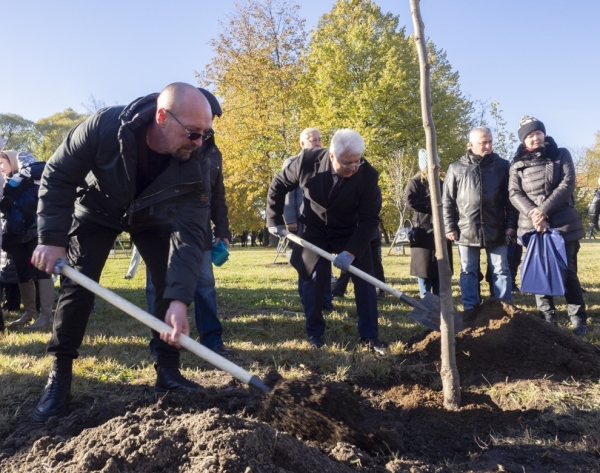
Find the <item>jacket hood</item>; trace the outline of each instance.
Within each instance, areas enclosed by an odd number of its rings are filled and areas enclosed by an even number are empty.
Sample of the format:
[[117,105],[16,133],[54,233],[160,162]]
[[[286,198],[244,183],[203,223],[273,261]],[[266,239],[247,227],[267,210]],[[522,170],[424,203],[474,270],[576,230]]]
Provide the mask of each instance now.
[[157,104],[158,93],[154,93],[144,97],[140,97],[125,107],[121,113],[119,118],[123,124],[133,122],[138,122],[141,117],[142,122],[146,123],[148,119],[148,114],[153,115],[156,110]]
[[11,150],[5,150],[1,152],[7,155],[5,156],[8,156],[11,167],[11,174],[17,172],[19,167],[17,157],[19,153],[17,151]]

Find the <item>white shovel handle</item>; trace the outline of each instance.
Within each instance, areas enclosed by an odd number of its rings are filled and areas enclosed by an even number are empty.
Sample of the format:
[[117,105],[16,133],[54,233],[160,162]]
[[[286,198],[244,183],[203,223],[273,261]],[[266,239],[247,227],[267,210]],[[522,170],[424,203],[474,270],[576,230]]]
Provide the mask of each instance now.
[[[101,285],[68,265],[63,261],[58,261],[55,268],[55,273],[61,273],[78,284],[87,289],[159,333],[173,331],[172,327]],[[181,334],[179,342],[186,349],[220,369],[230,374],[237,379],[246,384],[261,391],[266,392],[271,390],[260,379],[240,367],[197,342],[185,334]]]

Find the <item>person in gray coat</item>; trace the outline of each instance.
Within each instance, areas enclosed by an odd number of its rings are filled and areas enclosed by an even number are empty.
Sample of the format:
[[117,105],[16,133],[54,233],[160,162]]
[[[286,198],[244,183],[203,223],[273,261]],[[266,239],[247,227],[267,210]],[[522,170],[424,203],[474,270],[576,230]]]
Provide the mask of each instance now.
[[[518,135],[521,142],[510,167],[509,191],[511,202],[519,210],[518,231],[519,237],[533,229],[539,232],[545,232],[550,228],[558,229],[564,240],[568,266],[565,297],[567,302],[569,315],[576,335],[585,335],[588,331],[586,322],[587,316],[581,285],[577,273],[577,255],[580,248],[580,240],[586,235],[580,215],[575,209],[573,193],[575,189],[576,174],[572,158],[568,150],[564,148],[559,148],[553,138],[546,135],[545,125],[534,117],[524,116],[520,121]],[[556,324],[556,310],[553,296],[536,295],[536,302],[541,317],[551,323]]]
[[488,263],[492,268],[492,284],[495,296],[511,302],[511,277],[508,263],[506,237],[516,236],[517,213],[508,198],[508,180],[510,163],[493,152],[492,132],[486,127],[474,127],[470,133],[467,154],[449,165],[443,189],[443,210],[446,238],[457,242],[461,266],[460,280],[461,294],[465,311],[474,309],[480,302],[479,287],[480,248],[485,248],[488,256]]

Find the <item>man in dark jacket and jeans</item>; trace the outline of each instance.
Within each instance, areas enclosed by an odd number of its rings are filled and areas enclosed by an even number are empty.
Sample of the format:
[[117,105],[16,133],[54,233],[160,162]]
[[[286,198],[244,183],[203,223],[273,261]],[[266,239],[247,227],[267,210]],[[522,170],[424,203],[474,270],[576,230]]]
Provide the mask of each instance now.
[[461,294],[465,311],[473,309],[480,303],[479,288],[480,249],[485,247],[488,257],[488,263],[492,268],[492,284],[494,291],[494,296],[509,301],[511,300],[511,277],[507,257],[506,237],[516,235],[517,213],[508,198],[508,179],[510,163],[493,152],[492,132],[487,127],[474,127],[470,133],[467,154],[449,166],[443,189],[443,207],[445,231],[447,239],[457,242],[461,264],[460,282]]
[[[580,246],[579,240],[584,237],[584,230],[580,215],[575,208],[573,195],[575,188],[576,174],[572,158],[567,149],[558,147],[552,137],[546,135],[545,125],[534,117],[524,116],[520,122],[518,133],[521,143],[511,164],[509,185],[510,199],[519,212],[518,229],[519,237],[535,228],[536,232],[545,232],[550,228],[556,228],[564,239],[567,261],[567,269],[565,298],[567,302],[568,312],[576,335],[585,335],[588,331],[586,323],[587,315],[581,286],[577,273],[577,256]],[[541,316],[548,322],[556,324],[556,310],[553,296],[536,295],[536,303]]]
[[[297,159],[275,176],[269,188],[267,207],[267,225],[271,233],[282,237],[285,229],[283,215],[285,195],[298,187],[303,188],[303,205],[300,220],[302,224],[302,238],[326,251],[338,253],[333,264],[344,271],[352,264],[361,270],[373,275],[373,264],[369,244],[379,223],[378,188],[378,173],[362,156],[365,146],[363,138],[355,130],[343,129],[337,131],[332,138],[329,149],[304,149]],[[323,338],[326,324],[322,313],[323,309],[325,285],[331,278],[331,263],[314,252],[295,244],[290,262],[304,281],[304,306],[309,343],[316,348],[322,348],[325,343]],[[378,340],[378,317],[375,287],[353,274],[358,317],[358,329],[361,341],[377,353],[383,355],[387,353],[387,348]]]
[[[48,162],[42,180],[38,210],[38,227],[39,243],[31,262],[41,270],[51,273],[58,258],[65,258],[83,274],[97,281],[117,235],[127,230],[151,273],[156,292],[155,316],[174,327],[172,332],[154,333],[157,352],[157,392],[200,390],[199,385],[184,378],[179,371],[179,335],[189,333],[187,307],[193,299],[209,217],[209,161],[201,158],[197,150],[211,134],[212,114],[208,101],[196,87],[181,82],[168,85],[161,93],[142,97],[126,107],[118,106],[102,109],[73,129]],[[93,301],[93,294],[67,278],[57,306],[53,332],[47,351],[55,357],[44,393],[34,413],[34,420],[42,421],[65,412],[72,376],[72,365],[83,339]]]

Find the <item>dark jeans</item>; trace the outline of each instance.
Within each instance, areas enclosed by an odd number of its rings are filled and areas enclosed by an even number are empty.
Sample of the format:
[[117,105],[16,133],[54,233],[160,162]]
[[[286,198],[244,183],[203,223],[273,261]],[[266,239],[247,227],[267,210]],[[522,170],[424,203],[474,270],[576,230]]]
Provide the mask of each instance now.
[[[78,358],[78,349],[82,343],[94,299],[93,293],[65,277],[57,306],[53,332],[47,351],[55,356],[55,369],[64,370],[71,370],[72,360]],[[98,282],[105,263],[119,231],[88,220],[75,219],[69,235],[69,245],[67,249],[67,256],[70,264],[87,277]],[[132,240],[138,248],[152,275],[157,297],[156,316],[163,321],[170,301],[163,301],[171,231],[169,227],[157,227],[147,231],[131,233]],[[153,331],[158,357],[158,365],[164,367],[179,367],[179,351],[161,340],[157,332]]]
[[[583,294],[577,272],[577,255],[580,248],[580,242],[577,240],[565,244],[568,268],[565,283],[566,290],[565,295],[568,310],[568,314],[571,318],[576,317],[581,319],[585,323],[587,316]],[[536,302],[538,310],[543,313],[556,310],[553,296],[536,295]]]
[[[322,313],[324,298],[325,284],[330,285],[331,275],[331,263],[323,258],[319,258],[310,279],[304,281],[303,289],[304,295],[304,305],[306,320],[306,328],[308,336],[323,336],[326,325]],[[361,337],[368,338],[378,338],[378,322],[377,301],[375,287],[357,276],[351,275],[355,290],[355,298],[358,316],[358,331]],[[366,252],[360,261],[354,260],[353,265],[368,274],[373,275],[373,269],[370,251]]]

